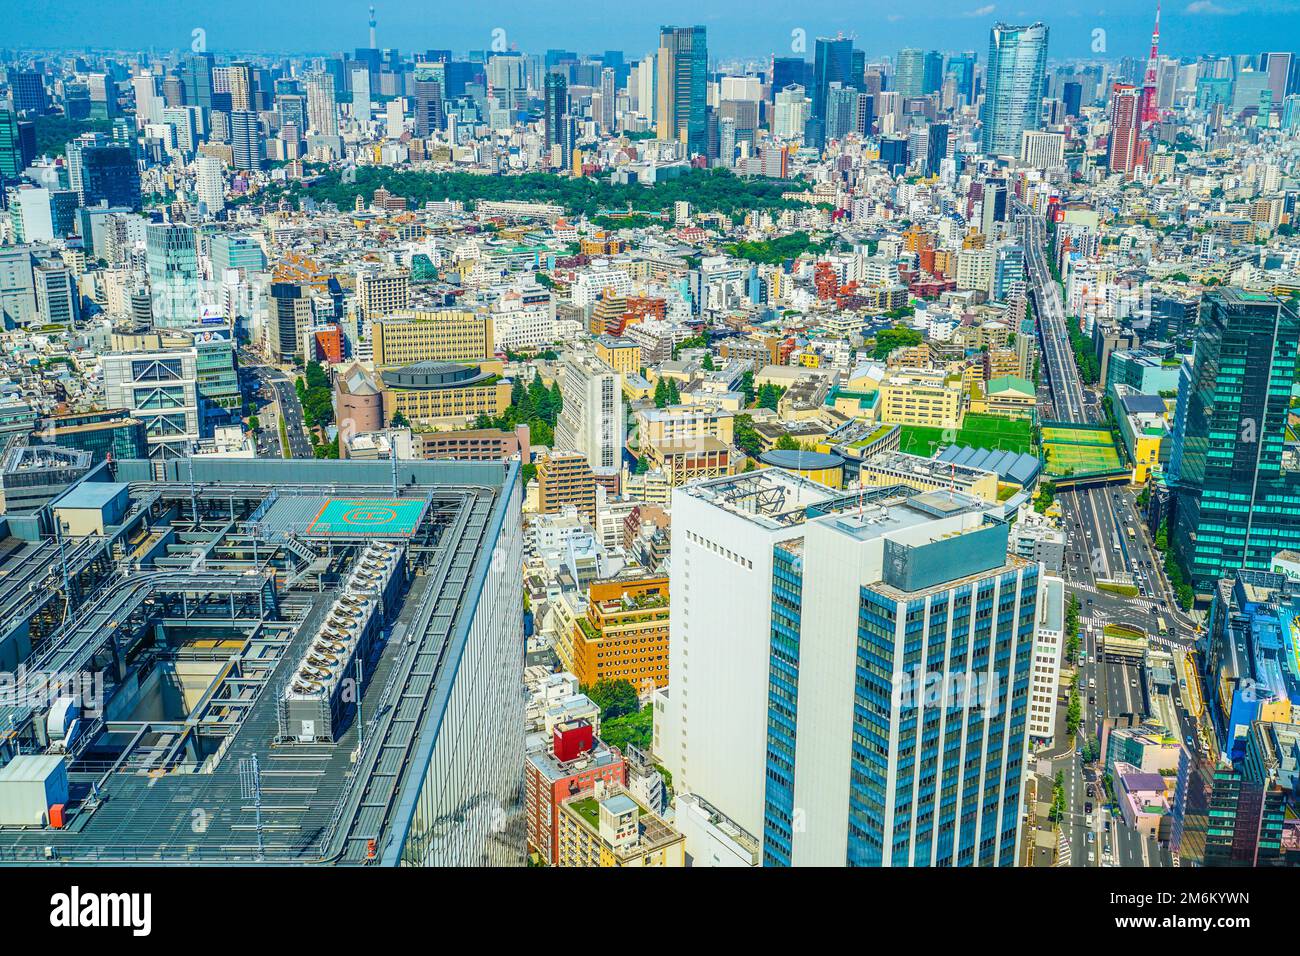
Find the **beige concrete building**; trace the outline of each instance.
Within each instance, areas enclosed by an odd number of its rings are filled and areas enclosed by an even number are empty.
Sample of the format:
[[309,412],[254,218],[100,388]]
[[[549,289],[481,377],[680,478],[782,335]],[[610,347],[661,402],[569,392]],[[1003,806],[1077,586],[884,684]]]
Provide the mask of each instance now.
[[959,429],[963,418],[961,377],[942,370],[911,368],[893,370],[882,380],[879,387],[880,403],[880,419],[881,423],[934,427],[944,429]]
[[426,361],[451,362],[472,362],[491,358],[494,353],[493,322],[490,314],[458,310],[420,311],[403,310],[372,322],[371,329],[374,366],[379,367],[401,366]]

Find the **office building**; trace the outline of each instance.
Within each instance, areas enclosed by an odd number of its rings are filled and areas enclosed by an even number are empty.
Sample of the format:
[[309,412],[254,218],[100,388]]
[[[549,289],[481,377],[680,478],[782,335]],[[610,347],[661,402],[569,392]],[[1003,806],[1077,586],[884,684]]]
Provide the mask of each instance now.
[[661,139],[681,141],[692,156],[708,152],[706,108],[708,58],[706,32],[703,26],[684,27],[666,26],[661,28],[656,59],[657,77],[656,135]]
[[306,75],[308,133],[324,136],[336,136],[338,132],[337,104],[335,93],[335,84],[333,75],[327,72],[313,72]]
[[861,76],[854,73],[855,60],[852,40],[842,37],[832,38],[818,38],[815,44],[812,81],[810,89],[811,109],[808,125],[808,139],[811,144],[820,147],[825,143],[831,83],[837,83],[844,87],[857,89],[861,83]]
[[1300,484],[1282,464],[1300,321],[1294,308],[1270,295],[1233,289],[1216,289],[1203,296],[1196,330],[1195,357],[1180,391],[1175,436],[1177,472],[1171,546],[1197,589],[1207,593],[1219,578],[1231,576],[1239,568],[1267,570],[1274,553],[1300,548]]
[[377,368],[427,361],[459,362],[486,360],[494,355],[493,322],[490,314],[459,310],[417,311],[399,310],[372,322],[370,328],[373,362]]
[[699,795],[762,844],[767,865],[883,866],[1015,865],[1019,840],[1022,779],[1027,748],[1027,713],[1039,593],[1038,566],[1007,554],[1007,528],[992,505],[949,491],[922,493],[896,488],[844,495],[775,468],[675,489],[673,503],[674,596],[670,627],[670,684],[656,702],[658,750],[678,792]]
[[200,402],[197,377],[197,353],[193,348],[173,350],[107,353],[101,357],[104,374],[105,399],[109,407],[125,408],[130,416],[143,422],[147,438],[149,458],[160,460],[187,457],[202,434]]
[[925,92],[925,68],[926,54],[922,50],[915,48],[903,48],[896,57],[893,90],[905,99],[922,96]]
[[[196,195],[206,215],[214,215],[225,208],[225,189],[224,164],[218,156],[198,156],[195,162],[196,170]],[[214,274],[220,274],[216,270],[214,261]]]
[[548,72],[545,77],[543,117],[545,144],[549,149],[561,143],[561,120],[568,113],[567,94],[567,82],[563,74],[558,72]]
[[548,866],[559,865],[560,849],[558,836],[560,807],[566,799],[592,793],[599,785],[604,793],[627,785],[627,765],[622,755],[596,737],[591,722],[583,718],[557,722],[545,746],[527,753],[524,789],[527,847]]
[[201,294],[195,229],[191,226],[173,223],[151,223],[146,230],[146,262],[150,288],[153,322],[157,328],[185,328],[193,325],[201,316]]
[[1019,154],[1022,132],[1040,128],[1040,109],[1047,56],[1048,28],[1041,23],[1025,26],[1015,26],[999,23],[991,29],[988,63],[986,67],[981,142],[983,154],[995,156],[1015,156]]
[[558,816],[559,852],[558,867],[685,867],[684,837],[657,815],[636,801],[627,791],[620,790],[600,795],[581,795],[570,798],[561,804]]

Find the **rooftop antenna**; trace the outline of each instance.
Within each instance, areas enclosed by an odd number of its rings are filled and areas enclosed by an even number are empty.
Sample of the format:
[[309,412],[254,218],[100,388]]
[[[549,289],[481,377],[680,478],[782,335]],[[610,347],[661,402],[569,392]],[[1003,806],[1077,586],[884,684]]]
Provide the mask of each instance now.
[[398,494],[398,479],[397,462],[396,443],[395,436],[389,435],[390,448],[391,478],[392,492],[395,498]]
[[246,800],[253,799],[255,804],[255,822],[257,838],[257,862],[263,862],[265,858],[261,814],[261,800],[260,771],[257,757],[255,753],[252,757],[240,759],[239,768],[241,784],[241,797]]

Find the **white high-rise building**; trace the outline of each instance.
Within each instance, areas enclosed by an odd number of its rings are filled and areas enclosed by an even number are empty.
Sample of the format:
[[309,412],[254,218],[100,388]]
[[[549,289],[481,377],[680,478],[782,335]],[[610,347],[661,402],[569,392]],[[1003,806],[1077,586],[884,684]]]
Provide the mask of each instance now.
[[791,84],[776,94],[773,124],[773,135],[778,139],[802,139],[808,116],[809,102],[803,86],[796,84]]
[[196,158],[196,195],[208,215],[214,215],[225,207],[224,163],[219,157],[202,155]]
[[626,431],[621,375],[589,352],[575,350],[564,353],[561,387],[564,403],[555,428],[555,450],[572,451],[583,454],[592,470],[599,475],[609,475],[619,472]]
[[306,77],[308,132],[326,136],[336,136],[338,131],[337,109],[333,75],[323,71],[307,73]]
[[159,93],[157,77],[146,71],[132,77],[131,82],[136,104],[136,122],[139,129],[149,124],[162,124],[164,101]]
[[674,489],[672,540],[674,596],[670,613],[670,681],[656,699],[655,747],[678,792],[697,795],[760,843],[764,865],[883,866],[1012,866],[1018,858],[1023,774],[1028,751],[1027,715],[1041,595],[1041,566],[1007,552],[1008,528],[995,506],[955,492],[889,488],[844,495],[780,469],[771,468]]
[[1060,685],[1060,674],[1065,638],[1065,605],[1067,599],[1064,580],[1058,577],[1044,576],[1034,651],[1029,713],[1029,734],[1033,738],[1050,744],[1054,738],[1056,727],[1056,703]]

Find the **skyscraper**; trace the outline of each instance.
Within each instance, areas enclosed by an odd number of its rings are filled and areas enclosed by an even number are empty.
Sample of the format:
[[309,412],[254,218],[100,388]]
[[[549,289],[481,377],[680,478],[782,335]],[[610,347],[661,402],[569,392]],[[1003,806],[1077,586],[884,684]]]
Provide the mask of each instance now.
[[185,58],[183,76],[186,105],[193,106],[206,110],[212,107],[214,57],[209,53],[193,53]]
[[308,131],[320,135],[337,136],[338,126],[334,76],[327,72],[311,72],[306,76]]
[[862,78],[853,76],[854,53],[851,39],[839,37],[834,38],[820,38],[816,39],[811,94],[811,114],[809,122],[809,140],[813,145],[822,146],[826,135],[826,120],[830,86],[833,82],[845,87],[859,88]]
[[263,146],[260,126],[257,113],[247,110],[237,110],[230,113],[230,132],[233,164],[236,169],[251,170],[262,168]]
[[703,26],[683,27],[665,26],[661,28],[657,59],[657,87],[656,132],[658,138],[683,141],[691,155],[706,154],[708,143],[706,88],[707,84],[707,49],[706,32]]
[[949,128],[948,124],[931,124],[928,128],[927,135],[926,174],[930,176],[938,176],[943,160],[948,156]]
[[925,53],[921,50],[916,48],[905,48],[899,51],[895,65],[894,90],[905,98],[923,95],[924,90]]
[[1111,173],[1122,173],[1126,179],[1132,179],[1135,169],[1145,163],[1145,144],[1141,134],[1142,91],[1133,86],[1116,84],[1112,90],[1110,106],[1109,164]]
[[1022,132],[1040,128],[1040,107],[1047,54],[1048,28],[1041,23],[1024,26],[1011,26],[1000,23],[991,29],[982,121],[982,150],[986,155],[1015,156],[1019,152]]
[[1268,570],[1277,551],[1300,547],[1300,485],[1294,472],[1282,468],[1290,394],[1294,380],[1300,321],[1295,310],[1272,295],[1233,289],[1209,291],[1202,300],[1196,334],[1195,355],[1180,384],[1179,415],[1175,431],[1177,466],[1172,545],[1197,589],[1205,589],[1240,568]]
[[140,174],[136,160],[129,147],[110,145],[96,145],[83,148],[80,154],[80,187],[79,194],[81,206],[91,207],[103,204],[115,207],[124,207],[139,211],[141,207],[141,195]]
[[[196,196],[208,215],[213,215],[224,208],[224,165],[219,157],[211,156],[200,156],[195,160],[196,170]],[[214,273],[218,272],[214,263]]]
[[944,61],[943,55],[937,51],[932,50],[925,53],[923,61],[923,70],[922,95],[939,91],[942,87],[944,73],[943,69]]
[[148,225],[146,232],[146,264],[150,287],[154,325],[160,328],[185,328],[193,325],[199,320],[201,303],[195,230],[186,224],[157,223]]
[[426,137],[435,131],[443,129],[445,125],[445,112],[444,103],[446,88],[445,64],[440,62],[422,62],[417,64],[412,76],[415,96],[415,116],[414,131],[417,136]]
[[563,74],[557,71],[546,73],[544,84],[544,103],[543,114],[545,141],[548,148],[560,143],[562,134],[561,118],[567,113],[567,82]]
[[670,616],[670,676],[655,737],[678,792],[697,794],[760,842],[767,865],[1012,865],[1016,862],[1023,772],[1027,747],[1027,708],[1039,589],[1039,566],[1007,554],[1008,528],[989,505],[958,493],[893,488],[843,495],[778,468],[675,488],[673,499],[674,596]]

